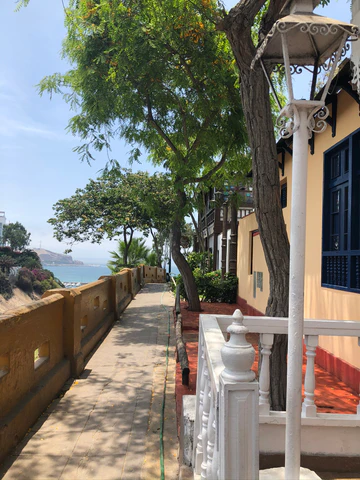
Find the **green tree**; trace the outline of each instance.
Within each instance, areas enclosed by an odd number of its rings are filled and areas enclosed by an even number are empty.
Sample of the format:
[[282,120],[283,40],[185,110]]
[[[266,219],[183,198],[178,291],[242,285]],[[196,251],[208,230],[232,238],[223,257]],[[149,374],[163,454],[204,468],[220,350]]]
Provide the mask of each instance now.
[[132,267],[136,266],[141,263],[151,264],[151,259],[154,258],[150,249],[146,247],[144,239],[138,238],[133,238],[132,242],[128,250],[127,247],[123,241],[119,240],[118,247],[117,251],[113,251],[109,252],[112,258],[108,263],[108,267],[113,273],[117,273],[121,268],[128,267]]
[[[234,158],[241,160],[246,140],[242,111],[238,100],[239,90],[233,66],[233,58],[224,35],[217,34],[213,19],[202,5],[197,9],[185,0],[159,2],[154,0],[138,2],[117,0],[98,2],[83,0],[71,0],[66,15],[67,36],[64,42],[63,54],[74,67],[64,75],[56,74],[43,80],[40,85],[40,92],[62,92],[66,100],[78,111],[70,121],[70,131],[84,139],[84,144],[76,148],[84,160],[93,159],[92,148],[99,150],[109,147],[113,136],[122,137],[133,146],[131,157],[136,160],[140,155],[139,146],[146,150],[151,160],[166,167],[170,173],[177,197],[177,207],[172,223],[172,252],[173,258],[184,278],[190,309],[199,310],[200,304],[192,273],[180,249],[181,227],[183,220],[192,208],[187,196],[192,184],[207,180],[228,160]],[[213,0],[204,0],[202,4],[216,6]]]
[[3,226],[3,233],[2,240],[5,245],[9,245],[12,251],[16,250],[20,251],[25,249],[30,243],[31,234],[27,232],[24,226],[19,222],[12,223]]
[[6,275],[9,275],[10,271],[11,268],[15,266],[15,261],[11,256],[5,255],[0,255],[0,271]]
[[[280,202],[280,190],[276,141],[274,132],[272,102],[269,93],[269,87],[260,63],[252,64],[257,48],[269,31],[276,20],[283,14],[282,11],[288,0],[240,0],[229,12],[219,11],[217,29],[225,33],[231,47],[237,66],[241,83],[241,100],[246,121],[252,160],[254,206],[264,253],[270,279],[270,292],[265,314],[269,316],[288,317],[289,270],[289,243]],[[286,409],[286,371],[287,335],[275,335],[270,364],[271,376],[270,399],[273,410],[282,410]],[[328,4],[330,0],[321,0],[322,5]]]
[[140,172],[134,173],[129,170],[122,169],[118,170],[105,171],[102,176],[94,180],[90,180],[84,189],[77,189],[74,195],[69,198],[58,201],[53,207],[55,216],[48,221],[54,228],[54,235],[59,241],[68,240],[70,244],[77,242],[90,241],[94,243],[99,243],[106,237],[111,239],[121,236],[124,247],[123,258],[124,264],[130,263],[128,257],[135,230],[141,232],[146,236],[151,235],[160,266],[164,235],[169,234],[171,218],[175,209],[175,198],[172,192],[172,185],[167,175],[161,174],[155,174],[151,176],[146,172]]

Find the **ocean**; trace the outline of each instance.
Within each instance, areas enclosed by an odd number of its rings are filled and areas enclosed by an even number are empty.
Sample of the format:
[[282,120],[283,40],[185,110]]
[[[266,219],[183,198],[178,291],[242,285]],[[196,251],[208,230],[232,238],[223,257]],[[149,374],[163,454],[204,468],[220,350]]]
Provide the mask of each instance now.
[[99,277],[105,275],[111,275],[111,272],[106,265],[98,265],[94,266],[90,265],[74,265],[54,266],[44,265],[43,269],[44,268],[49,270],[54,273],[55,277],[59,279],[62,283],[89,283],[98,280]]
[[[44,265],[44,268],[49,270],[53,272],[56,278],[58,278],[61,282],[66,283],[89,283],[98,280],[99,277],[105,275],[111,275],[111,272],[106,265],[74,265],[54,266]],[[176,276],[179,272],[177,268],[173,263],[172,269],[172,273]]]

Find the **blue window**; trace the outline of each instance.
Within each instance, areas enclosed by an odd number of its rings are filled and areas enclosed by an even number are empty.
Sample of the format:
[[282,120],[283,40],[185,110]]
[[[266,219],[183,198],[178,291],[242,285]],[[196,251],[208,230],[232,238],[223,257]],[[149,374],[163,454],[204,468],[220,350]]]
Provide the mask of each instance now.
[[323,225],[322,264],[322,285],[326,287],[341,289],[360,293],[360,152],[360,130],[358,130],[324,154]]
[[286,208],[287,206],[287,183],[283,183],[281,186],[281,190],[280,195],[281,206],[282,208]]

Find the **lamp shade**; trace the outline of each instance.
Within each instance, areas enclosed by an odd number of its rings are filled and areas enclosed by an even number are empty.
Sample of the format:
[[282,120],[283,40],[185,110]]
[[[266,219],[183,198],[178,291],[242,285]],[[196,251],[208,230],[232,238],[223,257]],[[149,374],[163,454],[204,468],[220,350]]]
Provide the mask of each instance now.
[[282,34],[286,35],[286,40],[290,64],[302,66],[315,64],[321,65],[327,61],[339,48],[343,43],[344,35],[347,34],[348,39],[357,39],[359,31],[358,27],[354,25],[314,14],[291,14],[280,19],[274,24],[271,30],[259,48],[255,57],[254,61],[260,58],[274,64],[284,64],[284,57],[282,43]]

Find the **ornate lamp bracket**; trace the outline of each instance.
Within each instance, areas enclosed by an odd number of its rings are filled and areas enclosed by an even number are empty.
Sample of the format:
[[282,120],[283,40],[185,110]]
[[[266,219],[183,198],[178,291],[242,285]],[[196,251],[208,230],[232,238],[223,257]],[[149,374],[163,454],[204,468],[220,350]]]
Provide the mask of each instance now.
[[329,110],[322,102],[316,101],[306,101],[300,100],[298,101],[294,101],[288,104],[281,110],[276,123],[281,137],[286,139],[291,137],[299,128],[300,124],[300,120],[299,109],[306,109],[308,113],[307,127],[308,131],[308,138],[310,139],[313,133],[323,133],[327,127],[326,119],[329,114]]

